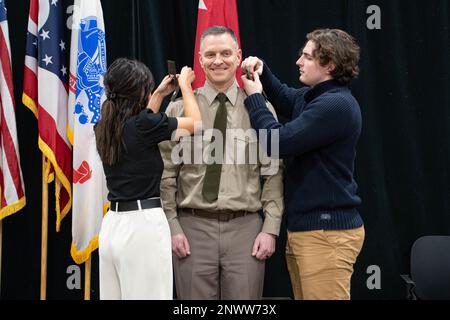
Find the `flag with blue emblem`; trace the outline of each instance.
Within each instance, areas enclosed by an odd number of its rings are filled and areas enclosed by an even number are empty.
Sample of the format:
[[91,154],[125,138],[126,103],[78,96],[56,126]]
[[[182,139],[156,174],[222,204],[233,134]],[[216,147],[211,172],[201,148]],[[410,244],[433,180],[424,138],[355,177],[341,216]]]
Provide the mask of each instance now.
[[38,144],[40,149],[47,159],[47,172],[43,179],[50,183],[54,176],[56,192],[56,212],[57,216],[56,229],[59,231],[61,221],[71,208],[72,162],[72,150],[67,134],[68,69],[67,58],[68,52],[65,32],[64,9],[61,0],[30,0],[30,5],[26,49],[24,76],[24,84],[22,102],[37,116],[39,133]]
[[25,206],[25,195],[24,186],[20,164],[20,159],[17,135],[15,107],[11,62],[11,56],[8,26],[5,4],[5,0],[0,0],[0,220],[18,211]]
[[106,71],[106,57],[105,34],[102,9],[100,0],[75,0],[72,29],[70,60],[69,122],[68,135],[73,147],[73,194],[72,217],[72,236],[73,240],[71,250],[72,257],[76,263],[84,263],[90,256],[91,252],[98,248],[98,237],[104,212],[106,212],[107,196],[106,182],[101,161],[97,152],[94,132],[93,128],[100,118],[101,105],[105,98],[103,82],[103,76]]

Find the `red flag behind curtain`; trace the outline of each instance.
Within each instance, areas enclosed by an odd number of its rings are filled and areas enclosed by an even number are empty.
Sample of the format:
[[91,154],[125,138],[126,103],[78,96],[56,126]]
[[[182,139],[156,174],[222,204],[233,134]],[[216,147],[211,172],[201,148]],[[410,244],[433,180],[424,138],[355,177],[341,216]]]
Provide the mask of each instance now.
[[[240,39],[238,18],[236,0],[199,0],[198,16],[197,23],[196,39],[194,55],[194,70],[196,75],[196,79],[193,83],[193,89],[203,86],[205,80],[205,76],[203,71],[199,62],[198,56],[201,33],[210,26],[218,25],[222,25],[231,29],[235,32],[240,48]],[[236,77],[239,84],[242,88],[241,75],[241,70],[238,68]]]

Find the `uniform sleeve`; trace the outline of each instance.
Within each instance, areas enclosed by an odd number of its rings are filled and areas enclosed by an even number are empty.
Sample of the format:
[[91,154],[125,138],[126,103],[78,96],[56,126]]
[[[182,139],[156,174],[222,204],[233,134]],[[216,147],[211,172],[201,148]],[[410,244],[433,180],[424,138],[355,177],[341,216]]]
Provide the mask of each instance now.
[[[278,236],[279,234],[284,208],[283,197],[283,165],[282,160],[276,159],[272,159],[270,160],[266,152],[262,152],[262,156],[264,160],[261,164],[260,170],[261,172],[261,177],[263,181],[261,196],[261,201],[265,218],[263,223],[262,232],[273,234]],[[268,102],[266,102],[267,109],[271,112],[275,119],[278,119],[275,111],[272,105]]]
[[[177,211],[177,204],[176,199],[178,190],[177,181],[182,164],[177,164],[173,162],[171,156],[173,149],[180,142],[176,141],[164,141],[159,144],[159,147],[164,164],[164,170],[161,178],[160,189],[160,196],[162,201],[165,214],[168,221],[172,237],[173,235],[184,233],[179,222]],[[182,101],[170,102],[166,110],[166,113],[169,117],[174,116],[182,116],[183,112]]]
[[157,144],[162,141],[171,139],[172,133],[176,130],[177,126],[177,119],[174,117],[169,117],[164,113],[154,113],[149,109],[145,109],[137,116],[136,121],[136,127],[138,131],[142,136],[144,142],[148,145],[153,145]]

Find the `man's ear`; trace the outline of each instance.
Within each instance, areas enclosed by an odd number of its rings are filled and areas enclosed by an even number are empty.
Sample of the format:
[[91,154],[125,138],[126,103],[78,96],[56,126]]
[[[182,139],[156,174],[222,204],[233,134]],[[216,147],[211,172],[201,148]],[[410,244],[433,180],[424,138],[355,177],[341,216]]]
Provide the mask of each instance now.
[[202,68],[203,68],[203,66],[202,55],[200,51],[199,50],[198,55],[199,62]]
[[330,74],[334,71],[336,67],[334,63],[330,62],[330,64],[329,62],[326,68],[328,73]]
[[242,61],[242,50],[240,49],[238,49],[237,54],[238,61],[238,65],[239,67]]

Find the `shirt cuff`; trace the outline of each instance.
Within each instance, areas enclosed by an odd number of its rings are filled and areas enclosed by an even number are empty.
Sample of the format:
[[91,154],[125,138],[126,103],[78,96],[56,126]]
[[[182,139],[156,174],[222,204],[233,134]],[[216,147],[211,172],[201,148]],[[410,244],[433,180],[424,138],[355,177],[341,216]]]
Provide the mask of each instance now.
[[171,234],[171,236],[184,233],[180,224],[178,218],[175,218],[168,221]]
[[263,226],[261,232],[272,234],[278,236],[279,234],[281,223],[281,218],[276,218],[266,215]]

